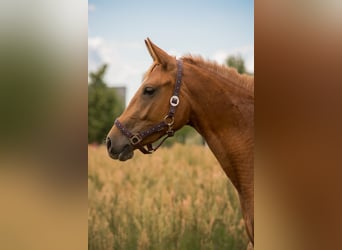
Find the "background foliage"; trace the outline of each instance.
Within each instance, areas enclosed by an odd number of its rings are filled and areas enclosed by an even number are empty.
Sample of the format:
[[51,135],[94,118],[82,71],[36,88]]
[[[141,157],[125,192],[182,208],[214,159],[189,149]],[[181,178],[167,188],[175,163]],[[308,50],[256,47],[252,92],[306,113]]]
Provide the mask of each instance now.
[[88,250],[112,249],[119,250],[198,250],[245,249],[248,241],[236,191],[208,148],[196,145],[188,146],[176,144],[169,148],[162,148],[152,155],[143,155],[138,151],[131,160],[124,162],[114,161],[108,157],[105,146],[96,147],[88,146]]
[[226,61],[227,66],[231,67],[236,68],[239,73],[242,74],[247,73],[244,60],[243,59],[240,54],[236,55],[232,55],[227,58]]
[[115,118],[121,114],[124,108],[124,103],[121,101],[116,92],[114,88],[109,88],[104,81],[104,77],[107,67],[106,63],[105,65],[101,66],[97,72],[90,73],[90,82],[88,86],[88,143],[102,143],[110,129],[113,125]]

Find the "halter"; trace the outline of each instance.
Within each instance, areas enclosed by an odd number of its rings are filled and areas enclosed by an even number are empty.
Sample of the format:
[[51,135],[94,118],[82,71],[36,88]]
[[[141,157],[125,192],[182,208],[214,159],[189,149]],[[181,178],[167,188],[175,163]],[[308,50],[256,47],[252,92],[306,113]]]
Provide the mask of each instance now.
[[[161,122],[141,132],[134,134],[127,129],[117,118],[113,124],[120,130],[122,134],[126,136],[133,147],[139,149],[142,153],[146,154],[150,154],[157,150],[163,143],[167,138],[174,136],[175,131],[173,130],[174,118],[175,112],[180,100],[179,99],[179,93],[181,85],[182,79],[182,72],[183,64],[181,60],[177,60],[177,71],[175,88],[173,94],[170,99],[170,106],[168,114],[164,118]],[[165,133],[165,136],[157,146],[153,147],[152,143],[147,144],[147,149],[141,143],[145,138],[155,133],[157,133],[165,129],[166,127],[167,129]]]

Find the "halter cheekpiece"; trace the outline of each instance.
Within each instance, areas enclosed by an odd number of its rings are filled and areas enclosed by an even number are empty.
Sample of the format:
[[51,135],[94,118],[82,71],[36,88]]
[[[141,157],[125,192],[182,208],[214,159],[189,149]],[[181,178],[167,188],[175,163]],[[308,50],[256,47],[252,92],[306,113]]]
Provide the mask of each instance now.
[[[122,134],[126,136],[133,148],[139,149],[142,153],[146,154],[150,154],[158,149],[167,138],[174,136],[175,131],[173,129],[174,121],[174,117],[176,109],[180,102],[179,95],[182,79],[182,74],[183,64],[181,60],[177,60],[177,71],[175,87],[173,94],[171,97],[169,102],[170,104],[169,112],[168,113],[161,122],[143,131],[134,134],[127,129],[117,118],[113,124],[120,130]],[[167,129],[165,133],[165,136],[157,146],[153,147],[152,143],[147,144],[147,149],[141,143],[145,138],[155,133],[157,133],[165,129],[166,127]]]

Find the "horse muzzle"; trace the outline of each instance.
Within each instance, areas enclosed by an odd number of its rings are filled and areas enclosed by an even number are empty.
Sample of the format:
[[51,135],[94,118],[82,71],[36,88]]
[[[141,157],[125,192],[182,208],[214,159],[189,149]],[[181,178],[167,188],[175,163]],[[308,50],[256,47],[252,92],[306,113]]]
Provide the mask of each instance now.
[[115,145],[110,137],[107,137],[106,142],[107,149],[109,156],[113,159],[117,160],[124,161],[128,160],[132,158],[134,154],[133,148],[129,143],[121,145]]

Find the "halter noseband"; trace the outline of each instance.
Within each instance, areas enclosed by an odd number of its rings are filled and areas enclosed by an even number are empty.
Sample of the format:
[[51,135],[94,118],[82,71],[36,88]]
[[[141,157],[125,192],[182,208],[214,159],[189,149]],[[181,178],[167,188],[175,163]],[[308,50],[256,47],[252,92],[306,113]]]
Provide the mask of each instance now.
[[[181,85],[182,79],[182,72],[183,64],[181,60],[177,60],[177,73],[175,87],[173,95],[170,99],[170,106],[168,114],[164,117],[163,121],[141,132],[134,134],[127,129],[117,118],[113,124],[120,130],[122,134],[126,136],[133,147],[139,149],[142,153],[146,154],[150,154],[158,149],[167,138],[174,136],[175,131],[173,129],[175,111],[179,103],[179,93]],[[145,138],[153,134],[161,131],[165,129],[167,127],[166,135],[156,147],[153,147],[152,143],[147,144],[147,149],[141,143]]]

